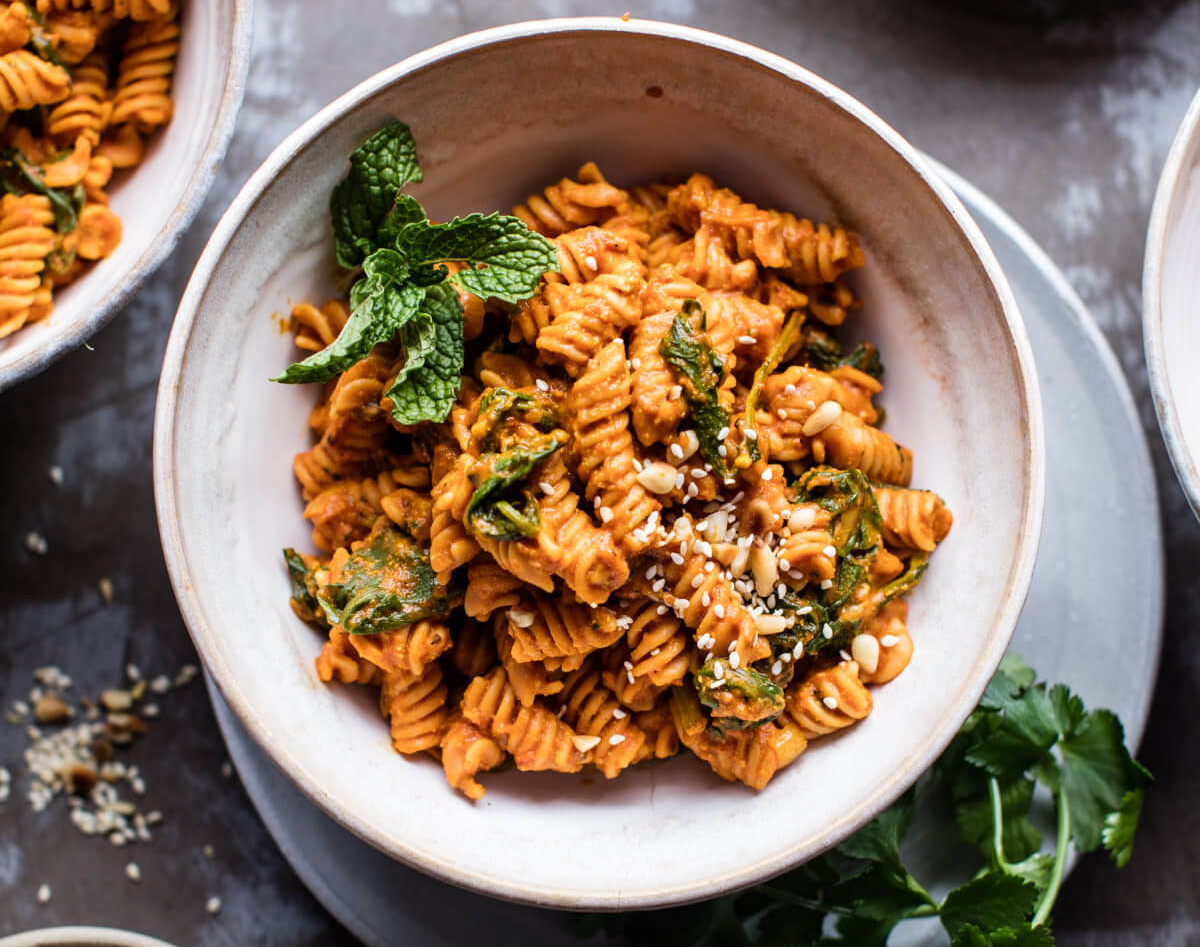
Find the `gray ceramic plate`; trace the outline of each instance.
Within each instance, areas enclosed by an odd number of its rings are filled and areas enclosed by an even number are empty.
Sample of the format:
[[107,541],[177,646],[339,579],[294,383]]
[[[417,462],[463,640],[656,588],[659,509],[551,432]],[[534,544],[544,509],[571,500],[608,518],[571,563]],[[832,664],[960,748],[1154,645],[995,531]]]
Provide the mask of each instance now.
[[[1048,678],[1068,682],[1090,706],[1108,706],[1123,718],[1131,744],[1138,744],[1145,724],[1158,663],[1163,599],[1163,569],[1157,498],[1146,444],[1126,382],[1105,340],[1059,271],[1025,233],[993,203],[961,179],[940,168],[981,227],[1013,286],[1033,344],[1045,404],[1048,471],[1044,528],[1033,583],[1012,644]],[[499,946],[535,944],[579,947],[570,930],[570,915],[503,903],[446,886],[388,858],[337,825],[299,792],[247,735],[209,681],[209,689],[233,761],[266,826],[301,879],[334,916],[370,947],[455,945],[475,941]],[[952,867],[939,854],[949,849],[933,833],[918,834],[913,855],[923,878],[934,879]]]
[[11,935],[0,939],[0,947],[172,947],[165,942],[143,935],[117,929],[79,926],[50,928]]

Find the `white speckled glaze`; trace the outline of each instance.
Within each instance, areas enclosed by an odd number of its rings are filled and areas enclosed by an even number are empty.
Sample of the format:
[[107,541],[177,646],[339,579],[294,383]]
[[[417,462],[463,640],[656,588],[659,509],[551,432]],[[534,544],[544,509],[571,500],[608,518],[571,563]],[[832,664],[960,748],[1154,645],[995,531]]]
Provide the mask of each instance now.
[[[890,802],[936,757],[976,702],[1009,639],[1031,580],[1045,491],[1042,413],[1030,349],[1015,301],[988,246],[956,197],[896,133],[849,96],[785,59],[716,35],[673,25],[597,18],[518,24],[456,39],[385,70],[330,105],[290,136],[252,177],[214,232],[181,303],[164,364],[155,425],[155,489],[165,556],[182,612],[208,670],[249,733],[310,798],[350,830],[395,858],[454,884],[511,900],[573,908],[649,907],[711,896],[784,870],[835,843]],[[310,544],[289,461],[309,443],[305,420],[317,392],[266,382],[294,353],[276,318],[295,299],[320,299],[333,291],[327,199],[350,151],[369,133],[396,116],[412,125],[426,177],[416,192],[432,216],[503,207],[592,158],[618,183],[702,169],[761,203],[838,219],[862,234],[869,263],[857,285],[868,306],[856,329],[879,344],[887,366],[888,429],[916,452],[917,482],[940,491],[955,512],[956,526],[911,604],[917,657],[904,676],[876,693],[876,714],[850,732],[815,746],[757,795],[719,780],[687,756],[605,781],[595,775],[495,773],[480,804],[470,805],[449,790],[435,761],[395,756],[370,693],[320,685],[311,666],[320,639],[290,613],[279,549]]]
[[1149,380],[1159,423],[1173,467],[1194,513],[1200,516],[1200,370],[1200,245],[1200,93],[1196,94],[1181,124],[1162,171],[1149,224],[1143,278],[1143,335]]
[[54,293],[54,311],[46,320],[26,326],[0,342],[0,391],[42,370],[67,351],[85,342],[122,308],[145,279],[164,261],[204,201],[230,140],[244,92],[252,27],[252,0],[201,0],[183,3],[179,54],[173,79],[174,114],[171,122],[149,139],[145,160],[134,169],[118,173],[110,190],[111,206],[122,219],[122,241],[112,255],[92,266],[82,278]]
[[84,926],[50,928],[11,935],[0,939],[0,947],[172,947],[166,942],[137,933],[115,929]]

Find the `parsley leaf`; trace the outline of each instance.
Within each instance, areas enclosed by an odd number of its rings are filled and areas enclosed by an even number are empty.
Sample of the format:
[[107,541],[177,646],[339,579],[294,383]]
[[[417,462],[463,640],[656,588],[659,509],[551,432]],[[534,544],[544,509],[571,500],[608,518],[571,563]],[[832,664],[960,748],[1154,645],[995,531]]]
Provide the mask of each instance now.
[[1062,765],[1062,790],[1068,798],[1072,819],[1072,837],[1079,851],[1088,851],[1100,845],[1106,817],[1111,813],[1120,812],[1127,788],[1142,788],[1148,781],[1148,773],[1131,759],[1124,745],[1122,725],[1115,715],[1104,709],[1088,713],[1074,734],[1061,741]]
[[1117,867],[1124,867],[1128,862],[1132,854],[1134,836],[1140,817],[1144,796],[1144,789],[1137,789],[1126,792],[1117,811],[1111,812],[1106,816],[1101,834],[1104,847],[1109,850]]
[[448,277],[451,282],[484,299],[493,297],[513,304],[535,293],[543,273],[558,268],[557,248],[553,242],[531,230],[519,219],[494,213],[486,216],[476,213],[441,224],[433,224],[424,220],[410,223],[399,229],[394,244],[415,272],[427,266],[444,271],[444,263],[461,262],[467,264],[462,270]]
[[41,168],[26,157],[19,149],[10,146],[0,150],[0,186],[5,192],[17,195],[36,193],[47,197],[55,214],[55,224],[57,232],[65,234],[77,228],[79,215],[85,202],[84,188],[81,183],[70,189],[54,188],[47,185]]
[[1054,938],[1045,927],[1032,927],[1028,924],[988,931],[983,930],[973,924],[963,926],[951,943],[951,947],[1054,947]]
[[423,288],[409,285],[421,298],[419,313],[429,318],[433,332],[432,345],[419,336],[418,364],[407,364],[385,394],[393,416],[399,424],[414,424],[425,420],[442,421],[448,414],[459,389],[464,362],[462,307],[455,289],[445,283]]
[[950,892],[942,904],[939,914],[943,925],[953,939],[968,923],[988,930],[1024,924],[1033,909],[1038,893],[1034,886],[1019,878],[999,873],[987,873]]
[[407,125],[397,121],[386,126],[375,133],[350,155],[350,171],[333,189],[330,202],[336,258],[340,265],[349,268],[357,267],[379,244],[378,231],[396,200],[399,189],[406,183],[422,181],[422,173],[417,159],[415,142]]
[[290,384],[326,381],[366,357],[376,344],[389,341],[404,324],[416,314],[426,292],[407,281],[408,269],[395,251],[385,249],[374,252],[364,263],[365,278],[356,283],[351,290],[351,316],[336,339],[329,345],[300,362],[295,363],[270,380]]

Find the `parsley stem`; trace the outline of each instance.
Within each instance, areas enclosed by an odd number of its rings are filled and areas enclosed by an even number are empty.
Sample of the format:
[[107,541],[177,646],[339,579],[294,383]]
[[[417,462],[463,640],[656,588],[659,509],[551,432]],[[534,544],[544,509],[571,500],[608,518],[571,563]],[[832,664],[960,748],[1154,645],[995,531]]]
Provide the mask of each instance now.
[[794,906],[823,913],[833,914],[850,917],[857,916],[854,908],[828,904],[818,899],[805,897],[768,884],[760,884],[756,890],[760,893]]
[[1007,874],[1011,874],[1011,864],[1005,859],[1003,839],[1003,806],[1001,792],[998,780],[993,776],[989,780],[989,792],[992,810],[993,826],[993,854],[998,868]]
[[1055,797],[1058,815],[1057,824],[1057,839],[1054,864],[1049,882],[1038,903],[1031,925],[1035,928],[1042,925],[1048,920],[1063,879],[1070,837],[1071,821],[1068,800],[1061,788]]

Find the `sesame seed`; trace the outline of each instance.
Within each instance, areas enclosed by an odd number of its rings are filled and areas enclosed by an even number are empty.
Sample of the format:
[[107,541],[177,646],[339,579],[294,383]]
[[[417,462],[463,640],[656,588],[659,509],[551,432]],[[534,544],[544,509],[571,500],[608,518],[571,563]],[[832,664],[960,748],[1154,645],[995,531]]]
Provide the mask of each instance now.
[[669,452],[673,457],[679,458],[683,458],[683,450],[677,442],[670,445]]
[[717,679],[709,684],[710,689],[716,689],[723,686],[727,683],[724,679]]
[[838,706],[838,703],[835,697],[827,696],[822,699],[823,704],[830,710],[836,710]]
[[813,607],[810,605],[805,605],[796,610],[796,616],[803,616],[809,614],[813,611]]
[[607,506],[601,506],[599,510],[599,515],[602,523],[606,524],[612,521],[614,517],[613,511]]
[[714,677],[719,680],[724,677],[724,667],[721,662],[714,662],[713,671]]
[[719,440],[725,440],[729,436],[730,430],[727,426],[719,429],[717,436]]
[[739,344],[748,345],[755,345],[756,339],[750,335],[740,335],[737,340]]
[[823,590],[827,590],[833,586],[833,581],[830,579],[824,579],[820,584],[820,588]]
[[781,420],[788,420],[788,414],[784,408],[777,408],[776,413],[777,417]]
[[546,392],[550,389],[546,381],[540,378],[535,380],[535,385],[538,391]]
[[784,392],[788,394],[795,394],[797,390],[796,386],[792,383],[788,383],[784,388]]
[[764,481],[771,481],[773,474],[772,468],[767,468],[762,471],[761,478]]
[[609,739],[609,744],[615,746],[620,744],[625,741],[625,736],[622,734],[613,734]]
[[130,663],[125,665],[125,673],[127,678],[131,681],[139,681],[143,678],[139,667],[134,664]]
[[665,615],[668,610],[665,605],[660,604],[656,608],[656,614],[662,616],[660,615]]
[[723,604],[717,603],[714,607],[714,613],[717,618],[722,619],[725,617],[725,608]]
[[653,579],[657,573],[658,569],[657,565],[651,565],[646,571],[644,575],[645,579],[649,581]]
[[702,595],[701,599],[701,603],[705,608],[709,607],[711,602],[711,598],[709,592],[705,591]]
[[677,565],[682,565],[685,560],[683,556],[676,552],[672,552],[670,556],[671,560]]
[[631,671],[626,671],[627,678],[628,684],[636,684],[634,673]]
[[804,646],[804,642],[798,642],[793,648],[791,654],[792,658],[798,660],[803,654]]
[[821,631],[824,638],[829,639],[833,638],[833,631],[831,625],[827,622],[822,625]]
[[664,577],[660,577],[654,581],[652,585],[652,591],[657,592],[661,592],[665,587],[666,581]]
[[682,386],[677,384],[670,387],[668,394],[669,398],[673,400],[681,397],[682,393]]
[[791,568],[790,561],[786,558],[781,557],[778,561],[779,568],[785,572],[789,572]]
[[782,672],[783,666],[781,660],[776,660],[771,667],[771,674],[774,676],[779,676]]
[[641,365],[640,359],[635,357],[636,358],[631,359],[631,365],[633,370],[636,371],[640,369]]
[[709,573],[713,572],[715,568],[715,564],[712,560],[705,562],[704,567],[704,572]]
[[682,489],[685,481],[684,474],[681,472],[679,472],[676,477],[675,484],[675,489]]
[[627,717],[627,713],[623,709],[619,708],[615,708],[612,713],[612,717],[619,719],[623,719]]
[[51,887],[47,884],[41,884],[37,890],[36,897],[39,904],[45,904],[49,902],[51,898]]
[[730,666],[736,670],[740,664],[740,654],[736,651],[732,651],[729,657]]
[[701,468],[691,468],[690,475],[695,479],[701,479],[707,476],[707,472]]
[[756,430],[752,428],[745,430],[744,434],[747,439],[752,440],[757,440],[758,435]]
[[690,586],[693,588],[697,588],[703,584],[705,577],[704,573],[697,573],[690,582]]
[[899,639],[897,636],[887,634],[880,637],[879,642],[884,647],[891,647],[898,643]]
[[553,495],[554,491],[554,486],[547,482],[543,481],[538,484],[543,493],[548,496]]
[[623,667],[628,670],[632,670],[633,666],[632,662],[628,660],[623,662]]
[[51,482],[57,486],[61,485],[64,481],[64,471],[62,467],[58,465],[52,465],[47,469],[47,474]]
[[48,551],[48,542],[41,534],[35,531],[30,531],[25,538],[25,547],[32,553],[36,555],[45,555]]
[[697,496],[699,491],[698,488],[694,482],[689,483],[686,491],[688,497],[693,499]]
[[221,909],[221,899],[216,896],[212,896],[205,902],[205,911],[211,915],[217,915]]
[[827,544],[822,550],[822,554],[829,558],[835,558],[837,554],[837,549],[831,544]]
[[839,649],[839,655],[843,661],[849,662],[849,661],[853,660],[851,655],[843,649]]
[[124,871],[125,875],[131,882],[138,883],[142,880],[142,874],[139,865],[135,862],[130,862],[125,865]]
[[722,444],[718,446],[718,452],[719,456],[723,457],[727,457],[727,450],[726,445]]
[[593,270],[598,270],[598,263],[594,255],[586,255],[584,262],[589,268]]

